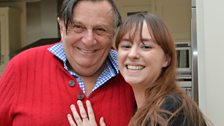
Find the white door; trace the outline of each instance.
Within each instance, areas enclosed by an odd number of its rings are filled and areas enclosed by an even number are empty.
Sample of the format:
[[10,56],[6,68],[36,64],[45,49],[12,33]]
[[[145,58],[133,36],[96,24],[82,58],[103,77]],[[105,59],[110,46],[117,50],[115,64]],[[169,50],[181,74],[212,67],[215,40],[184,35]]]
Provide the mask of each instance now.
[[3,71],[6,65],[8,59],[7,56],[7,52],[5,51],[9,50],[7,48],[8,43],[7,36],[7,32],[6,17],[4,15],[0,15],[0,76]]

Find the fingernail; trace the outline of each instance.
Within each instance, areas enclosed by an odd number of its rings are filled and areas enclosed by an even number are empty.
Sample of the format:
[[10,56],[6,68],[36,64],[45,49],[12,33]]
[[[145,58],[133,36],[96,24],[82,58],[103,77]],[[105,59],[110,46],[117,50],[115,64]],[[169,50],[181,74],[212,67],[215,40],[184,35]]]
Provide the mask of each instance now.
[[77,103],[81,103],[81,101],[79,100],[77,100]]
[[75,107],[73,103],[72,105],[71,103],[70,108],[74,108]]

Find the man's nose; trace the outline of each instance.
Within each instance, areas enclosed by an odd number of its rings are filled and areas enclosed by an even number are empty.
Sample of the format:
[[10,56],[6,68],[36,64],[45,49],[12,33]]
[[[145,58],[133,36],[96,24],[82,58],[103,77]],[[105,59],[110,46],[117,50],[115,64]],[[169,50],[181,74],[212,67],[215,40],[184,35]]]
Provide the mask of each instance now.
[[82,41],[85,45],[90,46],[95,44],[96,42],[94,35],[93,30],[89,29],[88,31],[87,29],[83,36]]

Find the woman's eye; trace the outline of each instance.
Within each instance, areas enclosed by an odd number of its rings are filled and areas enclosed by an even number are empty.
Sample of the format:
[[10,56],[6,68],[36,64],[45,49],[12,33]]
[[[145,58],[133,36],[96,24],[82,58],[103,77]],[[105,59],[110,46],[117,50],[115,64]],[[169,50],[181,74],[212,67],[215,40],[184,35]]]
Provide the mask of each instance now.
[[152,49],[152,46],[143,44],[144,45],[139,46],[143,49]]
[[127,49],[131,48],[131,45],[120,45],[120,48],[123,49]]
[[152,46],[148,45],[141,45],[140,48],[142,48],[144,50],[151,50],[152,48]]
[[120,47],[124,48],[131,48],[131,46],[129,45],[124,45]]
[[146,45],[143,45],[142,48],[148,49],[153,47]]

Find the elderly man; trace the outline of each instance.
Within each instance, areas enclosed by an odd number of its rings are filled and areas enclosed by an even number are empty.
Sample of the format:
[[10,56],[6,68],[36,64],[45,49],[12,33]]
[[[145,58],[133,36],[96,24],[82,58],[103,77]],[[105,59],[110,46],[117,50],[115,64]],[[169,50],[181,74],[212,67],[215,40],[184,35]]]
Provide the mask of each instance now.
[[114,35],[117,27],[120,23],[120,16],[116,7],[112,0],[64,0],[61,10],[58,17],[58,22],[60,27],[61,41],[55,44],[38,47],[27,50],[14,57],[9,63],[1,77],[0,84],[0,102],[0,126],[68,126],[67,113],[71,113],[69,106],[79,100],[85,101],[87,100],[91,101],[97,121],[101,116],[105,117],[106,124],[110,126],[123,126],[127,125],[133,113],[134,103],[134,98],[132,90],[119,73],[117,61],[117,52],[111,48]]

